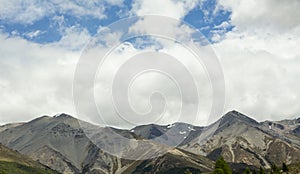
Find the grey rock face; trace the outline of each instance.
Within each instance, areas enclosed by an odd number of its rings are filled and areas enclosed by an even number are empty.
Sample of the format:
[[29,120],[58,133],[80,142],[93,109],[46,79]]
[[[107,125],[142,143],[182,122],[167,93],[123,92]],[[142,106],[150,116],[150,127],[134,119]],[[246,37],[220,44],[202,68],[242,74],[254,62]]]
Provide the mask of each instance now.
[[221,119],[217,121],[218,127],[212,136],[206,141],[200,143],[196,138],[180,148],[199,154],[204,154],[214,161],[218,156],[222,155],[227,161],[235,163],[245,163],[249,165],[270,167],[272,162],[280,166],[284,162],[288,164],[293,162],[300,161],[300,149],[299,147],[300,143],[296,128],[299,123],[295,120],[287,120],[275,122],[267,121],[260,123],[242,114],[235,111],[233,111],[224,115]]

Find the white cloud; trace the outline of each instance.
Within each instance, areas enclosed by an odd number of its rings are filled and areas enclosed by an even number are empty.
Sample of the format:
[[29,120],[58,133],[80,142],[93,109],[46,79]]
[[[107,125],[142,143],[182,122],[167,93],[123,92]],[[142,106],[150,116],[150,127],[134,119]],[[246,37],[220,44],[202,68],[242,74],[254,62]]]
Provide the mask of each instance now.
[[38,30],[30,32],[29,32],[25,34],[26,36],[27,37],[31,39],[38,36],[43,33],[42,31]]
[[[1,56],[0,63],[0,87],[1,91],[0,98],[2,99],[0,102],[0,123],[4,123],[16,121],[26,121],[42,115],[53,115],[64,112],[76,116],[73,105],[72,98],[72,86],[74,73],[76,65],[82,50],[91,37],[86,29],[76,26],[72,26],[63,30],[63,36],[60,41],[48,44],[36,44],[19,37],[9,37],[4,34],[0,34],[0,42],[2,43],[0,49]],[[26,34],[33,37],[39,34],[39,31]]]
[[231,0],[219,0],[219,4],[225,8],[232,11],[231,20],[232,20],[232,24],[236,26],[239,30],[254,33],[266,33],[264,34],[273,33],[280,33],[289,32],[295,30],[299,32],[300,22],[300,10],[299,12],[300,5],[300,1],[298,0],[280,1],[282,0],[243,0],[239,1]]
[[219,43],[214,44],[223,66],[225,76],[227,93],[226,110],[230,110],[235,109],[245,113],[259,120],[269,119],[276,120],[300,116],[300,107],[296,105],[300,100],[299,88],[300,84],[297,81],[300,73],[300,69],[295,67],[300,67],[300,50],[298,49],[300,41],[300,34],[299,30],[300,24],[298,16],[299,15],[300,2],[296,0],[288,1],[277,1],[272,0],[260,1],[256,0],[230,1],[220,0],[219,4],[232,11],[231,22],[235,26],[235,30],[225,34],[224,39]]
[[[133,35],[151,35],[157,37],[155,38],[166,37],[170,39],[173,39],[181,43],[188,42],[191,40],[192,35],[196,33],[192,28],[181,21],[177,19],[167,17],[157,16],[147,16],[140,19],[135,23],[129,27],[129,31],[128,32]],[[163,27],[156,27],[158,26],[165,26]]]
[[225,21],[223,22],[219,25],[218,25],[213,28],[220,29],[225,29],[231,26],[231,24],[229,22]]
[[135,0],[132,6],[131,14],[138,15],[138,16],[151,15],[160,15],[170,17],[177,19],[181,19],[191,10],[198,4],[200,3],[200,1],[188,0],[181,1],[167,0],[162,1],[160,0],[153,0],[149,1],[145,0],[138,1],[140,0]]
[[[26,121],[45,114],[49,115],[64,112],[77,116],[74,111],[72,93],[73,77],[77,61],[80,55],[80,49],[88,42],[91,37],[87,31],[77,26],[74,26],[65,30],[63,38],[58,42],[44,45],[32,43],[21,38],[9,38],[4,35],[0,35],[3,45],[0,50],[2,56],[0,60],[0,67],[1,71],[0,78],[1,97],[0,106],[0,114],[10,116],[8,117],[0,117],[0,123],[19,121]],[[171,122],[178,121],[178,111],[181,101],[177,94],[179,90],[171,83],[166,83],[167,78],[155,75],[151,75],[141,78],[135,84],[132,95],[133,105],[138,111],[142,111],[147,110],[150,95],[154,89],[162,89],[166,94],[169,104],[164,116],[158,123],[167,124]],[[114,109],[109,106],[109,98],[104,97],[112,79],[113,72],[117,71],[119,65],[130,57],[148,50],[153,50],[156,48],[150,46],[143,50],[134,49],[130,43],[124,43],[116,51],[112,53],[110,61],[104,67],[105,71],[104,79],[100,84],[100,91],[105,92],[99,97],[104,104],[106,121],[111,125],[123,127],[131,126],[121,121],[115,114]],[[210,106],[209,99],[211,94],[209,90],[208,80],[203,69],[198,68],[202,66],[182,58],[185,57],[192,57],[191,53],[177,44],[173,44],[173,41],[161,39],[156,40],[164,45],[163,52],[168,53],[182,61],[192,71],[193,75],[199,79],[198,84],[200,92],[201,101],[200,103],[202,108],[201,113],[202,118],[197,120],[199,124],[203,124],[206,120],[207,113]],[[120,34],[116,33],[110,35],[108,31],[103,38],[108,46],[116,45],[120,38]],[[89,116],[80,115],[80,119],[89,120],[89,117],[98,117],[97,113],[91,112]],[[185,115],[180,121],[187,121],[195,119]],[[105,30],[103,27],[99,32]],[[184,31],[189,31],[186,27]],[[18,108],[13,111],[12,108]],[[185,78],[183,76],[177,78]]]
[[88,42],[91,38],[91,37],[87,29],[83,28],[82,28],[78,25],[73,25],[75,26],[67,27],[62,27],[62,32],[61,30],[62,37],[59,42],[51,43],[49,44],[56,47],[61,48],[72,50],[81,50]]
[[[221,29],[216,31],[213,39],[220,42],[213,45],[223,65],[227,91],[226,110],[236,109],[260,120],[267,119],[281,119],[285,116],[295,116],[300,113],[300,108],[297,104],[300,100],[299,90],[300,86],[296,79],[300,76],[300,50],[298,49],[300,41],[299,1],[295,0],[287,1],[271,0],[259,1],[252,0],[248,1],[244,0],[237,2],[232,0],[228,1],[219,0],[220,6],[232,10],[231,20],[214,28]],[[80,50],[88,41],[91,37],[87,30],[76,25],[68,28],[64,27],[64,16],[53,17],[60,24],[63,37],[59,42],[43,45],[31,43],[18,37],[9,38],[1,33],[0,38],[1,45],[0,50],[1,55],[0,64],[0,87],[1,91],[0,98],[0,122],[23,121],[45,114],[53,114],[65,112],[75,115],[72,98],[72,83],[75,67],[80,54]],[[90,15],[100,18],[105,17],[103,13],[103,6],[99,5],[100,1],[90,1],[81,6],[71,1],[60,1],[46,2],[42,5],[36,1],[27,1],[22,5],[21,1],[0,1],[1,5],[0,10],[0,18],[14,22],[30,23],[43,17],[53,13],[54,6],[64,13],[70,12],[71,15]],[[166,111],[165,116],[160,123],[165,123],[177,121],[175,117],[180,102],[177,97],[176,88],[164,78],[153,75],[138,80],[133,86],[135,93],[131,94],[135,109],[142,112],[149,109],[149,92],[156,88],[161,88],[169,96],[170,108]],[[160,51],[176,57],[191,70],[198,83],[203,109],[200,114],[205,122],[211,102],[211,92],[207,77],[195,62],[189,60],[192,56],[183,48],[167,40],[156,38],[155,40],[163,46]],[[180,19],[199,3],[194,1],[167,1],[135,1],[130,13],[134,15],[143,15],[150,14],[161,15]],[[191,35],[190,29],[183,25],[178,31],[178,23],[174,22],[174,27],[168,27],[158,21],[150,21],[146,19],[135,24],[129,31],[139,33],[150,33],[154,31],[165,32],[174,37],[183,36],[187,38]],[[106,64],[106,72],[111,74],[108,78],[117,70],[117,66],[131,56],[155,48],[150,46],[143,50],[136,49],[130,44],[126,43],[116,52],[111,53],[114,59]],[[109,124],[120,126],[128,126],[111,115],[111,106],[104,106]],[[119,43],[120,33],[112,34],[107,34],[104,39],[109,46]],[[104,79],[100,86],[95,87],[106,94],[112,79]],[[227,27],[229,23],[235,26],[234,30],[225,34],[223,29]],[[107,3],[118,5],[122,4],[122,0],[116,0]],[[40,33],[36,32],[26,34],[32,37],[36,36]],[[102,102],[108,105],[106,98],[102,98]],[[188,116],[181,121],[190,121]]]
[[49,45],[43,45],[34,44],[19,38],[7,38],[3,35],[0,35],[1,45],[0,50],[1,54],[0,65],[0,82],[1,94],[0,109],[1,113],[0,122],[2,123],[16,121],[26,121],[35,117],[47,114],[54,114],[64,112],[73,114],[71,98],[72,98],[72,80],[74,68],[76,64],[76,59],[80,53],[72,52],[59,48],[55,48]]
[[246,39],[242,40],[229,39],[227,40],[215,45],[218,53],[222,61],[226,84],[227,95],[226,106],[226,111],[235,109],[257,118],[259,120],[269,119],[276,120],[283,119],[289,117],[297,117],[300,113],[300,107],[296,104],[300,99],[299,89],[300,85],[297,81],[300,71],[297,67],[300,66],[299,56],[288,59],[264,50],[259,50],[245,49],[244,46],[249,44]]
[[[175,44],[172,40],[155,38],[156,41],[163,45],[163,49],[160,51],[174,57],[174,59],[180,61],[190,72],[195,81],[199,94],[199,106],[201,109],[197,119],[192,113],[194,107],[197,107],[197,103],[192,103],[186,100],[182,101],[180,93],[190,87],[189,85],[177,88],[175,84],[167,77],[158,71],[146,73],[139,76],[132,82],[132,86],[118,86],[118,90],[129,87],[129,98],[121,98],[125,101],[130,100],[130,103],[133,109],[139,113],[147,113],[151,107],[149,98],[153,92],[158,91],[164,95],[167,105],[163,114],[159,113],[152,115],[152,117],[140,117],[138,118],[133,115],[125,116],[125,119],[131,120],[134,123],[142,123],[147,124],[155,122],[159,124],[168,124],[172,122],[181,121],[204,125],[207,122],[212,100],[211,99],[212,90],[211,89],[210,82],[203,67],[189,50],[179,44]],[[109,54],[101,65],[95,80],[95,97],[98,108],[103,120],[99,119],[98,113],[92,112],[92,108],[85,99],[85,96],[77,96],[83,109],[87,112],[83,112],[79,115],[87,115],[89,121],[100,124],[104,121],[110,125],[121,127],[127,127],[134,126],[121,118],[117,113],[112,102],[112,84],[115,76],[121,66],[126,62],[130,62],[132,57],[137,56],[140,58],[145,58],[147,52],[155,50],[155,46],[150,45],[144,49],[136,49],[129,43],[127,42],[122,44]],[[183,81],[187,78],[187,74],[178,74],[183,71],[173,69],[171,65],[165,63],[162,58],[162,61],[157,63],[170,70],[174,70],[175,75],[175,80]],[[106,47],[101,47],[84,53],[93,57],[93,55],[98,56],[104,54]],[[88,93],[91,91],[85,87],[85,83],[78,83],[79,88]],[[183,101],[188,107],[184,110],[180,110]],[[146,57],[149,64],[156,63],[151,61],[152,57]],[[180,111],[186,114],[180,116]],[[88,68],[93,68],[91,64]],[[157,121],[156,118],[160,118],[162,118]],[[83,74],[83,78],[87,78]]]

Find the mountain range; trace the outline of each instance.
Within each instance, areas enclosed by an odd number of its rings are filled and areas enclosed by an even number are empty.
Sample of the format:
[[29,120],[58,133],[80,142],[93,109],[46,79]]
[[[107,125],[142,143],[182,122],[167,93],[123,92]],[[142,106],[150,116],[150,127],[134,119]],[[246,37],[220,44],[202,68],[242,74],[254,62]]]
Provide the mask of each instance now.
[[[236,111],[230,111],[213,124],[204,127],[196,126],[185,123],[175,123],[168,125],[158,125],[154,124],[138,126],[130,130],[126,130],[106,127],[99,127],[89,123],[81,121],[67,114],[62,114],[51,117],[49,116],[43,116],[25,123],[13,123],[6,125],[0,126],[0,144],[16,151],[32,160],[37,161],[41,165],[46,166],[60,173],[91,173],[95,174],[102,173],[183,173],[188,170],[194,173],[211,173],[214,167],[215,161],[221,156],[230,163],[236,173],[239,173],[239,168],[249,166],[255,169],[262,167],[267,169],[271,168],[272,164],[281,165],[282,163],[291,164],[300,162],[300,118],[291,120],[273,121],[267,121],[259,122],[243,114]],[[122,142],[115,144],[116,134],[125,137],[131,142],[138,142],[136,145],[128,147],[122,146]],[[105,149],[113,149],[126,156],[130,156],[130,158],[123,158],[117,154],[108,153]],[[93,139],[82,126],[85,126],[92,131]],[[164,149],[163,153],[159,153],[158,149]],[[155,156],[153,154],[160,154]]]

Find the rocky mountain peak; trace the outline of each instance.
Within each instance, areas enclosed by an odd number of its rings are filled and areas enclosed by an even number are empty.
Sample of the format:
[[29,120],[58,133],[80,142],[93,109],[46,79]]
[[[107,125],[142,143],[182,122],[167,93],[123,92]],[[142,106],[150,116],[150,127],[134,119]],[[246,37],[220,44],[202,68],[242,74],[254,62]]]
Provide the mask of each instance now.
[[82,121],[68,114],[62,113],[60,114],[56,114],[56,115],[52,117],[52,122],[55,124],[60,123],[64,123],[71,126],[72,127],[77,128],[81,127],[80,126],[79,122]]
[[59,114],[57,114],[52,117],[57,118],[75,118],[70,115],[63,113]]
[[255,120],[237,111],[233,110],[234,111],[231,111],[227,113],[220,119],[221,123],[219,124],[230,123],[230,122],[233,123],[238,121],[241,122],[248,124],[254,125],[258,125],[259,123]]

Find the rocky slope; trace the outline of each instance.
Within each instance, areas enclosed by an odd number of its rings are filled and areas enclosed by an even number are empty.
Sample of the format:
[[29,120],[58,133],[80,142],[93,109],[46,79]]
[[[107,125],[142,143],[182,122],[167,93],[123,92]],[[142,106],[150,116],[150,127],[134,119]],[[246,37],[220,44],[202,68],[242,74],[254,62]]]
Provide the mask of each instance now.
[[8,124],[7,124],[0,126],[0,132],[2,132],[7,129],[19,126],[23,124],[24,123],[10,123]]
[[[87,173],[91,171],[101,173],[118,173],[118,169],[121,171],[124,166],[121,162],[121,160],[100,150],[97,146],[93,144],[85,134],[81,127],[78,120],[66,114],[62,114],[52,117],[44,116],[18,126],[7,129],[0,133],[0,142],[11,148],[29,156],[34,159],[51,168],[62,173],[82,173],[83,171]],[[105,134],[107,128],[99,128],[99,132],[104,133],[98,138],[102,141],[107,141],[111,137]],[[92,129],[96,129],[96,126],[87,123],[83,123]],[[128,131],[127,136],[133,138],[133,134]],[[120,132],[124,134],[121,130]]]
[[284,121],[289,123],[275,122],[271,122],[269,121],[260,123],[242,114],[234,111],[228,113],[215,123],[218,127],[212,136],[207,141],[203,142],[200,141],[196,138],[180,148],[199,154],[203,154],[213,160],[217,159],[221,154],[228,162],[237,163],[245,163],[249,165],[259,166],[263,166],[270,169],[271,163],[274,163],[280,165],[284,162],[288,164],[293,162],[300,161],[299,137],[294,133],[300,123],[294,120]]
[[131,130],[143,138],[154,140],[164,144],[174,145],[177,140],[183,141],[179,145],[180,148],[193,153],[206,156],[212,160],[216,160],[221,154],[228,162],[235,163],[243,163],[255,166],[263,166],[270,169],[271,164],[274,163],[281,166],[282,162],[289,164],[300,160],[300,118],[294,120],[272,121],[259,122],[236,111],[231,111],[214,123],[206,127],[198,127],[183,123],[176,123],[169,125],[162,126],[160,125],[142,125]]
[[19,173],[28,174],[34,173],[39,174],[58,174],[58,172],[54,171],[47,167],[33,160],[28,157],[10,149],[0,144],[0,173],[11,174]]
[[[79,124],[79,120],[65,114],[63,114],[53,117],[44,116],[18,126],[9,128],[0,133],[0,142],[11,148],[29,156],[47,166],[62,173],[129,173],[133,172],[138,173],[142,171],[136,169],[140,169],[144,160],[156,153],[160,153],[159,149],[174,150],[173,148],[147,140],[144,140],[132,132],[133,131],[98,127],[88,123]],[[191,161],[181,160],[182,156],[188,159],[190,153],[186,152],[182,152],[178,150],[178,154],[171,151],[165,156],[161,158],[153,159],[153,170],[168,170],[175,167],[181,168],[186,165],[193,169],[201,171],[212,171],[212,162],[206,159],[201,162],[200,157],[194,158],[191,157]],[[101,146],[109,146],[109,150],[121,151],[122,155],[131,156],[131,159],[141,159],[139,160],[128,160],[119,158],[108,153],[98,148],[86,135],[81,126],[86,126],[92,133],[96,143]],[[117,142],[117,134],[137,142],[134,147],[121,146],[122,142]],[[158,164],[168,164],[174,156],[178,159],[175,165],[166,166],[162,168],[156,169]]]
[[164,155],[159,157],[147,160],[139,161],[136,163],[134,169],[129,168],[129,170],[126,170],[125,173],[131,173],[135,174],[146,173],[164,173],[164,174],[168,173],[172,174],[175,173],[184,173],[189,170],[189,171],[193,171],[193,173],[211,173],[212,170],[215,164],[208,159],[204,157],[191,153],[177,149],[173,149]]
[[[258,122],[236,111],[233,111],[226,114],[216,122],[206,127],[199,127],[184,123],[176,123],[168,125],[142,125],[129,130],[123,130],[105,127],[99,127],[76,119],[68,115],[64,114],[58,115],[53,117],[45,116],[38,118],[27,123],[6,127],[0,134],[0,143],[29,156],[47,166],[62,173],[170,173],[183,172],[187,170],[198,172],[210,172],[213,168],[213,161],[222,155],[227,161],[232,163],[232,166],[241,166],[241,164],[245,164],[255,167],[263,166],[268,169],[272,163],[280,165],[284,162],[288,164],[300,161],[300,139],[299,135],[300,127],[300,119],[291,120]],[[119,140],[118,136],[126,137],[126,141]],[[113,156],[105,151],[115,152]],[[82,126],[88,129],[84,133]],[[131,157],[123,160],[122,156]],[[153,158],[153,154],[158,156]],[[156,155],[165,152],[161,155]]]

